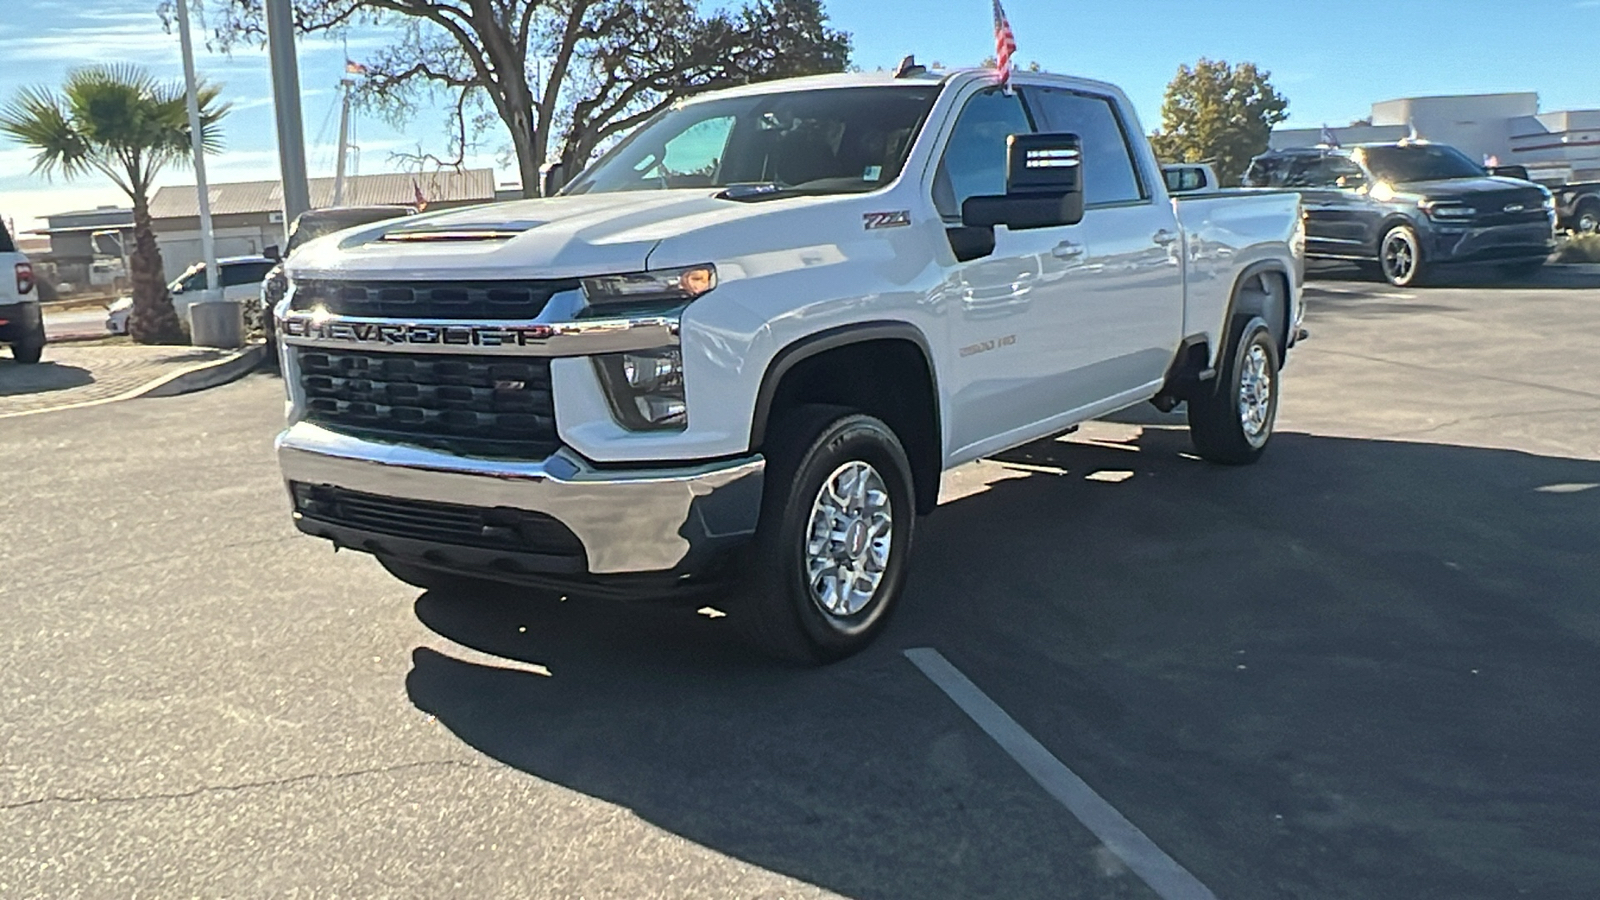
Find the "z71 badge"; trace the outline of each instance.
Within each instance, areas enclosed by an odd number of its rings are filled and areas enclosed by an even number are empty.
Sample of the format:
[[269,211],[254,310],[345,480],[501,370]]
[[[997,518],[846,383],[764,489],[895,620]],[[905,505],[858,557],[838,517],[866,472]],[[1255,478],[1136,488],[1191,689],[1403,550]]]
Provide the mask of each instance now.
[[903,210],[892,212],[877,212],[864,214],[864,230],[874,230],[886,228],[906,227],[911,225],[911,215],[909,210]]

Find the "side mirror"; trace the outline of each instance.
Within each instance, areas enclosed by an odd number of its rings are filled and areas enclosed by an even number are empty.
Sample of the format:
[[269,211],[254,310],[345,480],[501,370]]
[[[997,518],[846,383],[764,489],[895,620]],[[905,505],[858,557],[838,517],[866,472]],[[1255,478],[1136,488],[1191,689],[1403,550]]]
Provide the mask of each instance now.
[[1366,180],[1363,175],[1355,174],[1344,175],[1339,176],[1336,182],[1337,187],[1341,189],[1360,189],[1366,187]]
[[1077,134],[1049,134],[1012,135],[1008,140],[1007,193],[1001,196],[970,196],[963,205],[962,215],[964,226],[991,228],[1002,224],[1013,230],[1021,230],[1072,225],[1083,220],[1083,204],[1081,143]]
[[282,254],[278,245],[270,245],[264,250],[262,255],[266,258],[275,261],[282,261]]

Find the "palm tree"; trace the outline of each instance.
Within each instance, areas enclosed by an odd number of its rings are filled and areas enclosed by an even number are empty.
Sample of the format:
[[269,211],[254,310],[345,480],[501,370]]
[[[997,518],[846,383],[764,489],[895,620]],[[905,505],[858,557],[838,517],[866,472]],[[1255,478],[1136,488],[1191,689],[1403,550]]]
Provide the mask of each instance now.
[[[134,340],[146,343],[179,343],[186,340],[166,287],[161,256],[148,209],[153,180],[168,164],[190,164],[191,144],[183,85],[161,82],[139,67],[127,64],[87,66],[70,72],[59,94],[45,87],[22,88],[0,115],[0,132],[37,151],[34,171],[48,177],[59,173],[69,179],[97,171],[109,177],[133,201],[135,249],[130,258],[134,300],[128,328]],[[221,149],[220,121],[231,106],[216,103],[221,87],[204,83],[197,88],[203,144],[208,153]]]

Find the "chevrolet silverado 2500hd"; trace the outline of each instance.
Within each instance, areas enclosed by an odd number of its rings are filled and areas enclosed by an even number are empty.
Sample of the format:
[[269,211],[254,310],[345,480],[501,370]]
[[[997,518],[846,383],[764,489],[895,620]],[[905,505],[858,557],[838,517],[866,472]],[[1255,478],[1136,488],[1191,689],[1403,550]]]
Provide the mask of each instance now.
[[807,662],[854,653],[879,632],[902,592],[916,516],[934,511],[942,471],[1147,400],[1167,410],[1184,401],[1199,454],[1225,464],[1253,462],[1273,434],[1282,359],[1300,332],[1301,212],[1295,193],[1223,192],[1174,203],[1125,95],[1110,84],[1027,72],[1004,90],[989,72],[915,71],[776,81],[682,101],[640,127],[554,197],[429,214],[348,230],[311,242],[287,261],[288,294],[275,306],[290,417],[277,449],[300,530],[373,555],[398,578],[427,589],[489,581],[558,586],[567,593],[664,595],[739,576],[719,604],[771,653]]

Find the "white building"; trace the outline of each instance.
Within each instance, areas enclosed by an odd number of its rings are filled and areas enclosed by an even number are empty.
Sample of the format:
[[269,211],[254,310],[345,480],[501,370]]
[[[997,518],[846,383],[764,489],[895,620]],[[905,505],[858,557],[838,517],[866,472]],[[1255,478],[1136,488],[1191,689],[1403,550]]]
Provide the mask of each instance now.
[[[1579,181],[1600,181],[1600,109],[1540,113],[1537,93],[1528,92],[1408,98],[1379,102],[1372,105],[1370,123],[1328,129],[1340,144],[1395,141],[1409,136],[1413,128],[1420,138],[1457,147],[1475,160],[1497,160],[1500,165],[1525,165],[1535,180],[1549,184]],[[1273,149],[1319,145],[1322,127],[1274,130],[1270,143]]]

